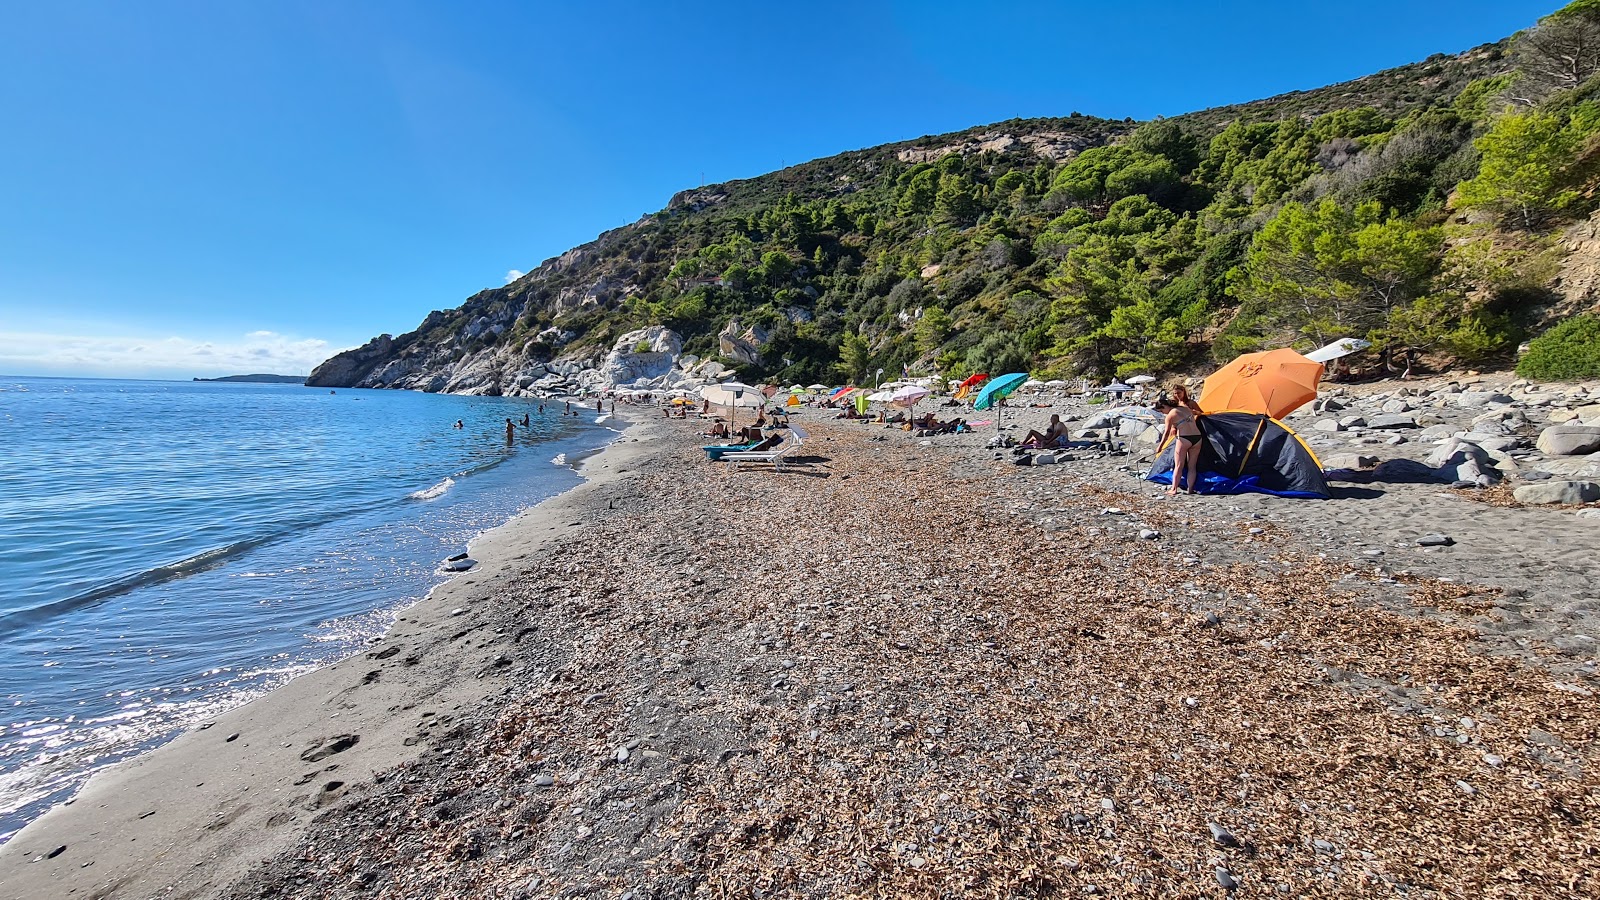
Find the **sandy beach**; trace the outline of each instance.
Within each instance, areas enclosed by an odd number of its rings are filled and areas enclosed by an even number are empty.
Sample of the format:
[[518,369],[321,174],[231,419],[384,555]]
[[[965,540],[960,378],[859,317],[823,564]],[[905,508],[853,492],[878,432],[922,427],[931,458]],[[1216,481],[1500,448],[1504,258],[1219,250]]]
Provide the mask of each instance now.
[[[1600,612],[1600,518],[1506,502],[1504,491],[1419,483],[1338,482],[1334,500],[1165,496],[1142,475],[1141,453],[1080,452],[1056,466],[1015,466],[1013,453],[984,446],[996,431],[928,437],[801,412],[810,439],[784,469],[709,463],[698,449],[700,420],[643,419],[582,468],[589,480],[473,543],[481,566],[439,588],[366,653],[312,674],[104,775],[0,848],[0,895],[22,898],[333,897],[1023,896],[1586,897],[1600,891],[1600,680],[1594,671]],[[1007,412],[1024,431],[1054,412],[1092,413],[1068,403]]]

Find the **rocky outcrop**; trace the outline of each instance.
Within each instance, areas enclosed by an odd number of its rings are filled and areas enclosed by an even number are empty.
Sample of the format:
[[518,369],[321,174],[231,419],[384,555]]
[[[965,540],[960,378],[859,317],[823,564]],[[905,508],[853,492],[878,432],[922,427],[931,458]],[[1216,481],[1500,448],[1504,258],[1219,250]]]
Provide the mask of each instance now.
[[741,329],[741,324],[739,318],[733,316],[718,335],[719,352],[725,357],[748,365],[761,365],[761,349],[768,341],[768,335],[765,330],[756,326]]
[[625,334],[617,340],[599,367],[601,377],[605,383],[614,386],[634,385],[640,382],[649,382],[669,376],[677,365],[681,351],[681,340],[676,333],[662,326],[653,326]]
[[382,334],[358,348],[340,353],[318,365],[307,378],[305,384],[312,387],[350,387],[362,382],[375,367],[400,362],[391,358],[394,348],[394,339],[388,334]]

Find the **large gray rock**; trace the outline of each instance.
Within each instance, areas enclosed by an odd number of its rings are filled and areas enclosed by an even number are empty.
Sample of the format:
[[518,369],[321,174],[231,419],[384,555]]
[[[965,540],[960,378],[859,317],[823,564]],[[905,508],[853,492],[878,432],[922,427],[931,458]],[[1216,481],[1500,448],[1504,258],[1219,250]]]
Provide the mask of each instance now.
[[598,386],[613,386],[634,384],[641,380],[660,379],[672,373],[676,367],[681,348],[681,339],[675,332],[662,326],[653,326],[629,332],[618,338],[598,369],[598,377],[591,376],[591,381]]
[[1463,408],[1479,408],[1488,406],[1492,404],[1509,404],[1514,402],[1512,397],[1496,391],[1465,391],[1456,398],[1457,405]]
[[1498,481],[1500,476],[1491,463],[1489,455],[1481,448],[1474,444],[1460,439],[1451,439],[1432,453],[1425,463],[1434,469],[1436,475],[1441,481],[1473,483],[1482,486],[1488,486]]
[[1368,421],[1368,427],[1376,429],[1408,429],[1418,427],[1417,421],[1413,416],[1406,414],[1387,414],[1372,417]]
[[1379,463],[1379,457],[1354,453],[1339,453],[1322,458],[1324,468],[1329,470],[1340,469],[1358,470],[1371,468]]
[[1513,495],[1517,501],[1531,505],[1573,504],[1592,502],[1600,499],[1600,482],[1586,481],[1547,481],[1539,483],[1524,485],[1515,489]]
[[1545,429],[1538,438],[1537,447],[1542,453],[1554,456],[1566,456],[1587,454],[1600,450],[1600,426],[1574,425],[1555,425]]

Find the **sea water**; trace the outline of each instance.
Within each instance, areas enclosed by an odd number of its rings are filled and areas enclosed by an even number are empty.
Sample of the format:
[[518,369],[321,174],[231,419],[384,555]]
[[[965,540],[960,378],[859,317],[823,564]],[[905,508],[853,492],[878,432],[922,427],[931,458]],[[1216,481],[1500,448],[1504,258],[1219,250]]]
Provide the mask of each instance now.
[[[392,624],[398,611],[445,579],[438,566],[476,535],[580,480],[564,463],[611,441],[617,432],[594,423],[594,411],[570,418],[558,402],[539,412],[538,401],[280,385],[0,377],[0,841],[74,790],[94,771],[142,751],[313,668],[353,654]],[[517,424],[508,442],[505,419]]]

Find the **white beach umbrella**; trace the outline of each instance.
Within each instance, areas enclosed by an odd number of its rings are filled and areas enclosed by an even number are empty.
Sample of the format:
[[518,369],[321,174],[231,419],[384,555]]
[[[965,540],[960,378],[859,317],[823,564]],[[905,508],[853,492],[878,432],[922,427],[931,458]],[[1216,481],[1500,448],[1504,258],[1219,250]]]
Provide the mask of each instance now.
[[734,381],[708,386],[702,389],[701,396],[713,404],[730,407],[730,431],[734,417],[733,410],[739,407],[758,408],[765,406],[766,397],[758,388]]
[[1127,378],[1125,384],[1134,385],[1140,385],[1152,383],[1156,381],[1155,376],[1145,375],[1139,375]]

